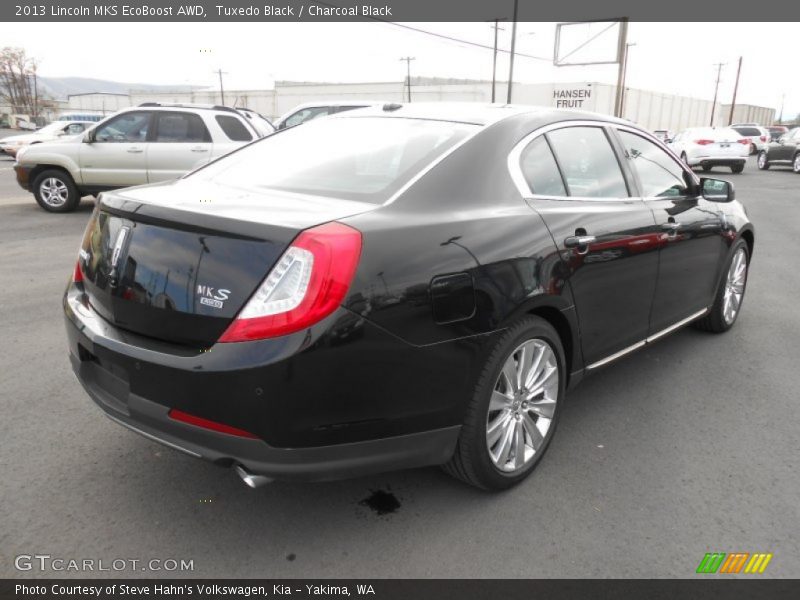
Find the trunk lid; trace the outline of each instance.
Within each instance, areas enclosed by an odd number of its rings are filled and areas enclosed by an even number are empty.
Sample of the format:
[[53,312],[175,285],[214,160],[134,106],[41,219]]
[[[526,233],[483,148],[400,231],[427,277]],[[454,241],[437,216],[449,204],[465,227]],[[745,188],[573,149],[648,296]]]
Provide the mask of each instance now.
[[80,251],[85,290],[94,309],[105,319],[121,329],[169,342],[206,348],[214,344],[299,232],[310,227],[377,208],[374,204],[268,191],[256,191],[217,186],[205,182],[202,186],[184,181],[134,188],[103,195],[88,225]]

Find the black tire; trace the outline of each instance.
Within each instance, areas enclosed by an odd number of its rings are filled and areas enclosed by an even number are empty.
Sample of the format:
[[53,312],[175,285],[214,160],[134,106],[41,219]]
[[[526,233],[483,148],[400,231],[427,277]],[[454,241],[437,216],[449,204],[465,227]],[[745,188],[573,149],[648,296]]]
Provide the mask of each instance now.
[[[748,244],[743,239],[739,239],[733,246],[730,257],[726,263],[716,296],[713,304],[709,312],[702,318],[692,323],[696,328],[715,333],[722,333],[728,331],[735,323],[741,311],[741,304],[744,299],[750,259]],[[728,323],[723,314],[725,299],[727,277],[733,261],[737,254],[741,249],[744,253],[746,267],[744,275],[744,285],[741,300],[733,319]]]
[[750,151],[749,154],[752,155],[753,155],[757,154],[758,150],[756,146],[756,145],[751,143]]
[[80,201],[80,196],[73,180],[67,172],[59,169],[47,169],[35,177],[32,188],[35,198],[40,207],[49,212],[60,213],[72,212],[76,209]]
[[[554,435],[565,393],[566,365],[562,343],[555,329],[542,318],[531,316],[518,321],[506,331],[488,352],[488,357],[480,374],[466,412],[466,416],[453,457],[442,467],[448,474],[469,484],[485,490],[503,490],[518,484],[530,474],[540,461]],[[558,389],[552,418],[541,445],[527,463],[514,472],[503,472],[492,460],[487,442],[487,420],[489,416],[489,403],[505,362],[521,345],[530,340],[545,342],[554,354],[558,371]]]
[[709,172],[711,171],[713,167],[709,165],[702,165],[702,171],[705,172]]
[[732,165],[730,168],[733,174],[739,174],[743,172],[744,170],[745,165],[744,164],[741,164],[737,165]]
[[766,151],[761,151],[758,156],[757,165],[760,170],[767,170],[770,168],[770,164],[768,160]]

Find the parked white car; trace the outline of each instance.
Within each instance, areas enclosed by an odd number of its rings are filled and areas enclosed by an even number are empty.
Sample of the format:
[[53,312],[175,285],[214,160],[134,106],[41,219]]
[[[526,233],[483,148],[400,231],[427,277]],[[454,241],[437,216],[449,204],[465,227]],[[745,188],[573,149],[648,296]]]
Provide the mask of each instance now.
[[67,212],[76,209],[82,196],[95,195],[105,190],[175,179],[263,135],[233,107],[146,103],[137,107],[123,110],[98,123],[83,136],[69,140],[38,144],[18,153],[15,169],[18,183],[25,189],[31,191],[42,208],[51,212]]
[[306,122],[317,118],[351,110],[376,106],[380,106],[390,103],[383,101],[322,101],[318,102],[308,103],[298,105],[279,118],[274,124],[277,130],[293,127]]
[[730,127],[742,136],[748,139],[749,143],[750,154],[756,154],[761,151],[766,149],[770,142],[771,138],[770,132],[764,127],[754,124],[735,124]]
[[0,150],[14,158],[21,149],[29,145],[56,140],[61,137],[78,135],[82,133],[87,129],[95,125],[97,123],[85,121],[55,121],[32,133],[15,135],[4,138],[0,140]]
[[704,127],[687,129],[677,134],[668,145],[688,165],[694,167],[699,166],[705,171],[709,171],[716,166],[722,166],[729,167],[733,173],[742,173],[749,153],[750,140],[740,135],[733,128],[716,128]]

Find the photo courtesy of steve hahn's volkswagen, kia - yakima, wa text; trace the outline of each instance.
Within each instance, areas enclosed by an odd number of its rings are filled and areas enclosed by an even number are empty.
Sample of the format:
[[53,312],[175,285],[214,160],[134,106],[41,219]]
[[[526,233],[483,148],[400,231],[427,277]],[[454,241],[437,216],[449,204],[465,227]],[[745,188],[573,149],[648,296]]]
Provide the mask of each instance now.
[[792,57],[799,10],[772,2],[714,11],[712,5],[637,6],[626,0],[557,6],[518,0],[423,3],[289,2],[274,4],[161,0],[145,4],[50,2],[0,7],[0,261],[3,340],[0,355],[3,540],[0,597],[243,596],[509,597],[632,594],[700,595],[785,597],[800,570],[797,398],[800,279],[792,275],[800,202],[800,82],[777,57]]

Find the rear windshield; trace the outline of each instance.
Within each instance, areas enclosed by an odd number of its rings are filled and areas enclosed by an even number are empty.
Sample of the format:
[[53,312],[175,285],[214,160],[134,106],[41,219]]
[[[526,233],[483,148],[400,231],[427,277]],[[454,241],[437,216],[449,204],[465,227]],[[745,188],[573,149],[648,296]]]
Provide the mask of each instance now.
[[227,156],[190,176],[221,184],[252,189],[270,189],[377,203],[382,203],[429,164],[477,129],[477,125],[439,121],[399,118],[356,117],[321,119],[272,135]]
[[752,127],[737,127],[733,129],[735,129],[740,135],[745,136],[760,136],[761,132],[758,128]]

